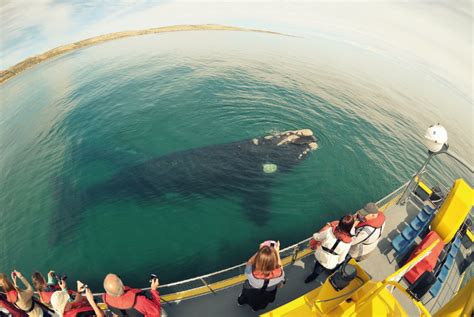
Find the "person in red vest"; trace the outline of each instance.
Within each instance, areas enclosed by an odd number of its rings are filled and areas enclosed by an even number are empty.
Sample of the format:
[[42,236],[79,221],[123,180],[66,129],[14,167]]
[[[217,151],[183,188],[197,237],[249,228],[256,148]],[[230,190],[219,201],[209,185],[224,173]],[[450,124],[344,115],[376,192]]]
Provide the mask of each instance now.
[[161,303],[159,293],[157,290],[159,283],[158,278],[152,278],[151,283],[151,289],[149,294],[139,289],[136,289],[124,286],[122,280],[115,274],[110,273],[105,277],[103,285],[106,292],[103,296],[103,301],[115,316],[134,316],[157,317],[166,317],[167,315],[161,307]]
[[[20,272],[15,270],[11,274],[13,282],[8,279],[7,275],[3,273],[0,273],[0,290],[4,292],[6,296],[7,301],[20,310],[27,314],[28,316],[33,317],[50,316],[49,312],[39,303],[35,300],[34,296],[34,292],[32,287],[28,281]],[[21,281],[25,287],[24,289],[20,288],[17,284],[17,278]]]
[[336,270],[338,266],[344,262],[351,246],[352,238],[351,233],[354,223],[354,215],[346,215],[338,221],[334,221],[326,225],[317,233],[313,234],[313,239],[311,240],[309,245],[311,249],[315,250],[315,257],[316,259],[315,266],[312,273],[305,279],[305,284],[314,281],[320,274],[325,273],[329,275]]
[[9,302],[5,294],[0,293],[0,316],[4,316],[21,317],[27,317],[28,315],[23,311],[19,309],[13,304]]
[[[67,289],[66,281],[63,277],[59,282],[60,290],[53,293],[50,300],[52,306],[57,315],[61,317],[88,317],[90,316],[105,317],[104,313],[95,302],[91,290],[81,282],[77,280],[77,292],[74,297],[70,295]],[[86,298],[82,297],[81,293],[84,293]]]
[[[61,289],[58,283],[60,279],[56,275],[54,271],[50,271],[48,274],[48,279],[47,282],[43,275],[39,272],[34,272],[32,275],[32,280],[34,289],[36,290],[40,298],[41,302],[51,308],[50,302],[52,294],[56,291],[62,290]],[[75,292],[71,290],[68,290],[69,295],[74,295]]]
[[365,205],[363,209],[359,210],[356,214],[358,221],[355,226],[355,236],[354,234],[352,245],[348,254],[357,261],[365,260],[376,247],[381,238],[385,223],[385,218],[384,213],[380,212],[377,206],[372,202],[370,202]]

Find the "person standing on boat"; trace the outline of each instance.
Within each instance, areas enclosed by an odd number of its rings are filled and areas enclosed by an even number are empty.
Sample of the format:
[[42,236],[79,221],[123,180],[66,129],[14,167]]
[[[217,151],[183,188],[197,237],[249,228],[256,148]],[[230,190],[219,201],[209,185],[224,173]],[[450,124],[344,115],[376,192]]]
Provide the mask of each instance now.
[[385,218],[384,213],[380,212],[375,203],[370,202],[365,205],[363,209],[359,210],[355,216],[359,220],[355,227],[355,235],[349,253],[351,257],[358,261],[365,260],[376,247],[381,238],[385,223]]
[[314,281],[320,274],[325,273],[329,275],[337,268],[339,264],[343,263],[350,249],[352,241],[351,231],[354,224],[354,216],[350,215],[346,215],[338,221],[334,221],[326,225],[317,233],[313,234],[313,238],[310,242],[310,248],[315,249],[315,254],[316,262],[312,273],[305,279],[305,284]]
[[238,298],[238,305],[248,304],[254,311],[260,310],[266,308],[268,304],[274,302],[278,288],[284,283],[285,277],[279,253],[280,243],[273,241],[266,241],[261,243],[258,251],[248,260],[245,270],[247,279],[243,286],[242,292]]
[[122,280],[115,274],[110,273],[105,277],[103,285],[106,292],[103,296],[103,302],[105,303],[115,316],[134,316],[157,317],[166,317],[167,315],[161,306],[160,296],[158,291],[159,281],[156,277],[151,279],[151,289],[149,294],[139,289],[134,289],[127,286],[124,286]]

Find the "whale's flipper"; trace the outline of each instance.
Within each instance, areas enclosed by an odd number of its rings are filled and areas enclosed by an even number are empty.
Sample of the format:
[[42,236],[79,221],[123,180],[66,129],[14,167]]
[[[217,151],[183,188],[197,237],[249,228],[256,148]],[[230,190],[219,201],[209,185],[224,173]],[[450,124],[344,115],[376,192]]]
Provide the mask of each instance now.
[[270,203],[270,195],[268,191],[264,189],[257,189],[253,191],[247,191],[244,193],[242,207],[243,205],[244,212],[247,217],[258,226],[263,226],[268,222],[270,211],[269,213]]

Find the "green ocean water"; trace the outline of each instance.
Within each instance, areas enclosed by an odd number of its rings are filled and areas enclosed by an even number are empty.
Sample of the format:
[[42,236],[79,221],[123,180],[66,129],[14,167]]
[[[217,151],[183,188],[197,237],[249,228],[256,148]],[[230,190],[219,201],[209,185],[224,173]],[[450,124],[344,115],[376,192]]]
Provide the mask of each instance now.
[[[326,222],[358,209],[367,201],[378,200],[406,181],[427,156],[420,139],[428,125],[440,122],[450,131],[450,146],[464,157],[472,157],[472,139],[464,136],[472,131],[470,102],[428,71],[395,58],[322,37],[312,40],[265,34],[220,31],[171,33],[123,39],[75,51],[39,65],[0,86],[0,271],[20,270],[26,275],[38,270],[45,272],[51,268],[97,287],[107,272],[116,272],[133,287],[145,285],[150,272],[158,273],[163,284],[210,272],[243,262],[252,254],[261,239],[276,239],[286,246],[306,238]],[[288,173],[278,175],[270,186],[271,206],[266,225],[257,225],[246,216],[239,198],[169,195],[160,200],[128,200],[120,196],[76,210],[79,193],[91,186],[105,182],[120,170],[159,156],[183,150],[247,139],[281,131],[311,128],[319,140],[319,149]],[[51,233],[71,223],[70,217],[77,214],[79,218],[55,244],[50,242]],[[450,178],[463,172],[447,161],[436,160],[435,168],[449,167],[443,177]],[[57,193],[67,191],[71,198],[63,207],[61,221],[54,218],[61,196]]]

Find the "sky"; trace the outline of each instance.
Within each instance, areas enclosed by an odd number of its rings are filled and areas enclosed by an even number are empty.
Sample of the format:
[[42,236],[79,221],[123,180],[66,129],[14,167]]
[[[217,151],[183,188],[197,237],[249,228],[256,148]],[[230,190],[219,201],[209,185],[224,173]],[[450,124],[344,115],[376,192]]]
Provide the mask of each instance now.
[[53,0],[0,0],[0,69],[5,69],[31,56],[42,53],[52,48],[94,36],[113,32],[181,24],[220,24],[268,30],[291,34],[308,38],[329,37],[395,58],[416,63],[428,70],[436,77],[445,82],[469,100],[473,100],[473,1],[431,1],[427,2],[377,1],[217,1],[144,1],[122,0],[109,1]]

